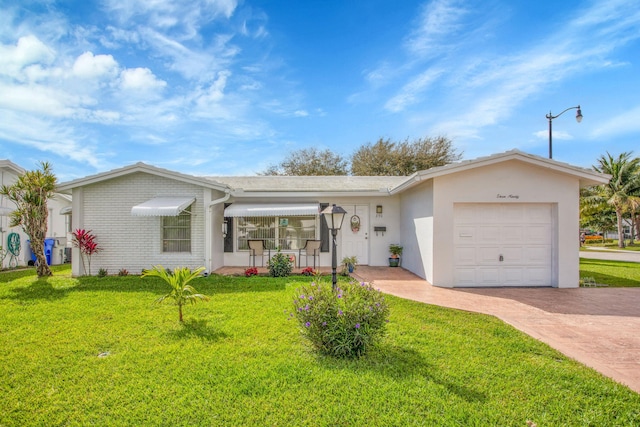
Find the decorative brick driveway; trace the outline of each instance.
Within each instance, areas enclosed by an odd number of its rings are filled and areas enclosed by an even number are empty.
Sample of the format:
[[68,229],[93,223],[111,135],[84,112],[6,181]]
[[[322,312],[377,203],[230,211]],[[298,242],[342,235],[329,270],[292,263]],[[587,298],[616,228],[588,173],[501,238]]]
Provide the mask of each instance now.
[[356,272],[359,279],[370,282],[384,292],[404,298],[441,306],[492,315],[558,350],[564,354],[592,368],[640,393],[640,288],[577,288],[573,289],[533,288],[450,289],[434,287],[424,280],[401,268],[359,266]]

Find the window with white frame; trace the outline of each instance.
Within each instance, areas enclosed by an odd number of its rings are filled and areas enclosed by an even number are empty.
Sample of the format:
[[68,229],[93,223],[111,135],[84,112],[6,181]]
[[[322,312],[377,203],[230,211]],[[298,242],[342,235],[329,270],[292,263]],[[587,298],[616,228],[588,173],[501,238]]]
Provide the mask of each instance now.
[[176,216],[168,216],[162,217],[162,238],[163,252],[191,252],[191,207],[189,207]]
[[306,240],[317,240],[317,216],[282,216],[278,217],[237,217],[237,246],[238,250],[248,250],[248,245],[247,240],[253,240],[257,239],[265,241],[265,247],[270,249],[293,250],[297,250],[305,246]]

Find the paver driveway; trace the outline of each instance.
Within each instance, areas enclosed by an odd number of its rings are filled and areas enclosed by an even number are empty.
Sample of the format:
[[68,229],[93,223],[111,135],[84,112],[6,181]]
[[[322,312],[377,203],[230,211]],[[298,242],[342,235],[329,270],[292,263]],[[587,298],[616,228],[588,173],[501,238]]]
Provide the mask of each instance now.
[[360,279],[370,282],[386,293],[413,300],[441,306],[493,315],[533,337],[544,342],[568,356],[592,368],[640,393],[640,288],[577,288],[573,289],[531,288],[450,289],[435,287],[424,280],[401,268],[359,266],[356,272]]

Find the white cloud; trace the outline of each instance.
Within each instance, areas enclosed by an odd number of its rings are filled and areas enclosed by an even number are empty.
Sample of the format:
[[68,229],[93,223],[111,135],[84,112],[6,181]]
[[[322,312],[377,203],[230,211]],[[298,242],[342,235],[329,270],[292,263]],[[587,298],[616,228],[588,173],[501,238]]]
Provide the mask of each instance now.
[[403,110],[408,106],[419,102],[423,99],[419,98],[422,93],[428,90],[429,87],[442,75],[443,71],[439,69],[429,69],[416,77],[401,89],[400,93],[391,98],[385,105],[386,109],[393,112],[398,112]]
[[[552,130],[552,140],[573,140],[574,136],[565,131],[560,131]],[[549,135],[548,128],[547,130],[543,130],[532,133],[536,138],[541,139],[548,140]]]
[[55,58],[55,52],[47,46],[34,35],[30,35],[19,38],[16,45],[0,45],[0,74],[4,74],[14,78],[18,78],[23,68],[29,65],[41,63],[46,64],[52,63]]
[[86,163],[97,169],[100,165],[99,157],[94,153],[93,148],[87,141],[74,136],[70,126],[57,120],[53,121],[37,118],[32,115],[13,111],[5,110],[0,115],[0,139],[13,142],[37,150],[61,155],[83,164]]
[[310,114],[305,110],[297,110],[292,114],[296,117],[306,117]]
[[72,116],[75,108],[83,104],[82,98],[68,93],[62,90],[42,85],[0,85],[0,107],[8,109],[45,115],[51,117],[68,117]]
[[85,52],[77,58],[73,65],[72,70],[74,75],[83,78],[90,79],[94,78],[113,77],[117,74],[118,68],[118,64],[111,55],[95,55],[91,52]]
[[166,82],[157,78],[148,68],[132,68],[130,69],[126,69],[121,72],[120,79],[121,87],[126,90],[149,92],[154,90],[163,88],[166,86]]
[[406,47],[411,53],[422,56],[430,56],[445,50],[449,37],[461,28],[461,19],[469,13],[465,8],[461,6],[462,1],[456,0],[434,0],[425,6],[419,18],[419,23],[406,41]]
[[196,104],[199,110],[204,112],[208,109],[213,107],[213,104],[217,104],[221,102],[225,95],[224,93],[227,81],[231,74],[229,71],[224,71],[219,73],[217,78],[207,89],[201,89],[200,93],[196,95]]

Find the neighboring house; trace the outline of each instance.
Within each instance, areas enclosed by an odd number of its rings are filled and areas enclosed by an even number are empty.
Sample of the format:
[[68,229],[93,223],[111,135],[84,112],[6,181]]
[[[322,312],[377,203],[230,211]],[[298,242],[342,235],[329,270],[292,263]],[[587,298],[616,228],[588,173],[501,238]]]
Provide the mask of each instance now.
[[[437,286],[536,286],[577,287],[579,282],[578,229],[580,187],[608,183],[607,175],[514,150],[508,152],[418,172],[408,177],[318,176],[314,177],[266,176],[234,177],[196,177],[158,168],[141,163],[61,184],[58,191],[73,194],[73,228],[91,229],[103,250],[92,261],[93,268],[104,268],[114,273],[123,268],[135,273],[158,264],[171,268],[176,266],[205,267],[210,271],[226,266],[250,266],[248,239],[262,239],[274,254],[276,246],[295,257],[307,239],[321,240],[320,266],[331,266],[328,231],[319,212],[331,203],[341,206],[348,212],[338,236],[338,258],[355,255],[362,265],[387,266],[389,243],[400,243],[404,248],[402,266]],[[83,274],[82,265],[73,254],[73,275]]]
[[[52,264],[60,264],[65,262],[65,248],[70,244],[71,218],[71,196],[57,193],[48,201],[48,210],[49,208],[47,238],[53,239],[54,244],[50,258]],[[7,249],[9,235],[13,233],[18,234],[20,242],[20,256],[15,260],[19,266],[27,265],[31,259],[31,254],[28,242],[29,238],[24,232],[22,227],[9,227],[10,220],[9,215],[15,208],[15,204],[4,196],[0,196],[0,246],[5,250]],[[10,186],[17,180],[18,176],[26,172],[23,168],[8,160],[0,160],[0,185]],[[1,263],[0,268],[8,268],[12,257],[8,254]]]

